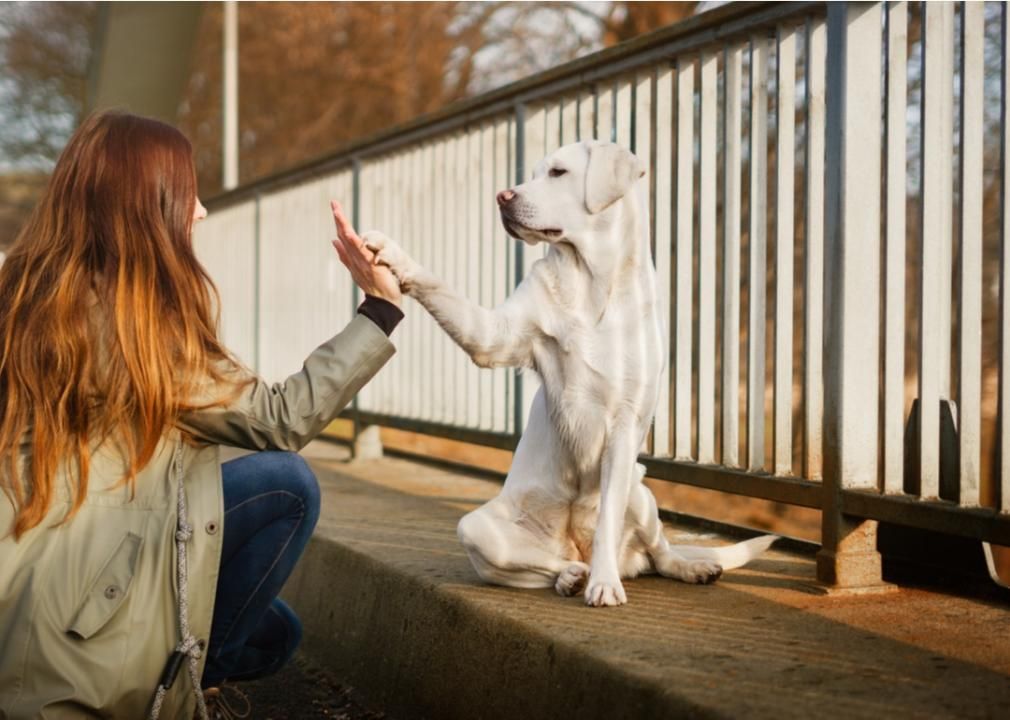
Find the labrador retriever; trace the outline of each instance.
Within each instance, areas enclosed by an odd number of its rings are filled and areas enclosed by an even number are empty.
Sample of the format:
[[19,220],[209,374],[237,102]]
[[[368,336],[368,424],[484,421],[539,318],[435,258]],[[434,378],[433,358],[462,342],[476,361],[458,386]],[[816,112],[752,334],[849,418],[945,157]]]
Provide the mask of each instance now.
[[534,369],[542,379],[501,494],[461,519],[457,532],[479,576],[488,582],[521,588],[553,587],[565,597],[582,591],[588,606],[613,606],[627,602],[621,580],[651,571],[689,583],[710,583],[726,569],[739,567],[769,547],[775,536],[764,536],[726,547],[671,546],[665,537],[654,497],[642,481],[646,469],[635,461],[654,417],[665,354],[650,247],[643,165],[635,155],[616,144],[593,141],[563,146],[540,163],[530,181],[497,195],[501,219],[510,235],[528,244],[549,243],[549,250],[502,305],[490,311],[460,298],[386,236],[373,231],[362,235],[366,246],[397,276],[404,291],[421,303],[455,342],[481,367],[516,367]]

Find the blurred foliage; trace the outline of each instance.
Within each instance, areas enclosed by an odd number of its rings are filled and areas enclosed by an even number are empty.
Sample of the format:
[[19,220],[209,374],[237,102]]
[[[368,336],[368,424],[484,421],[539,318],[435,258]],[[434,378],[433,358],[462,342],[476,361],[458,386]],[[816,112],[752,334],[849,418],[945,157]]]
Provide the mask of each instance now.
[[[316,158],[352,141],[436,110],[453,102],[692,15],[697,2],[591,3],[535,2],[304,3],[264,2],[239,6],[239,67],[240,177],[241,183]],[[221,188],[222,5],[208,4],[198,32],[192,74],[179,111],[179,126],[194,140],[201,192],[209,197]]]
[[[244,182],[312,159],[359,138],[435,110],[448,104],[692,15],[696,2],[531,2],[308,3],[264,2],[239,5],[240,179]],[[42,182],[85,110],[97,9],[95,2],[0,3],[0,249],[10,242],[41,189]],[[221,100],[222,4],[206,3],[190,64],[190,79],[179,108],[178,125],[193,140],[202,195],[213,196],[221,187]]]
[[94,2],[43,2],[39,3],[0,3],[0,63],[3,69],[0,85],[1,116],[4,128],[0,136],[0,162],[24,169],[49,169],[78,121],[85,102],[87,87],[87,76],[96,8]]

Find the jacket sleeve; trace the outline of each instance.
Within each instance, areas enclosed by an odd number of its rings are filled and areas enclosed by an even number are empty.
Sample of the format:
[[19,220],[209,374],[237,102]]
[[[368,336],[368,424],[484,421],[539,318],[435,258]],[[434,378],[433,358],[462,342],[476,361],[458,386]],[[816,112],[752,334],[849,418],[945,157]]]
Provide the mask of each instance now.
[[365,316],[357,315],[345,329],[312,352],[305,362],[302,369],[285,380],[271,385],[256,377],[227,405],[187,412],[180,417],[179,426],[204,442],[259,450],[275,449],[297,451],[318,435],[341,411],[361,388],[394,354],[395,348],[381,329]]

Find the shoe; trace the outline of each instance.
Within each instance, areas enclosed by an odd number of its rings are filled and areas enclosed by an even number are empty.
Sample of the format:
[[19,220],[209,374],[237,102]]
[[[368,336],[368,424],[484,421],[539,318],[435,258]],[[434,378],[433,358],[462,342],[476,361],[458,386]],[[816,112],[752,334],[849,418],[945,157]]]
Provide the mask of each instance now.
[[[222,684],[222,686],[206,688],[203,693],[209,720],[236,720],[251,717],[251,704],[247,696],[240,690],[232,685]],[[199,709],[198,707],[194,715],[194,720],[200,720]]]

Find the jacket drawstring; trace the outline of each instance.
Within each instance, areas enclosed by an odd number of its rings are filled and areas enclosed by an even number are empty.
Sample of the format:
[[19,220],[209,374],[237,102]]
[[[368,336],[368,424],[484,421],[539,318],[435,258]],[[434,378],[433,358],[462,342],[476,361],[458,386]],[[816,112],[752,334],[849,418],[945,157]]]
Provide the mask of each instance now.
[[175,447],[172,462],[173,477],[178,489],[178,502],[177,525],[175,536],[177,551],[176,569],[178,590],[177,599],[181,640],[168,660],[159,682],[151,707],[150,720],[158,720],[166,692],[173,684],[183,661],[188,658],[188,669],[197,703],[198,716],[204,720],[209,720],[208,714],[201,687],[198,661],[202,653],[201,643],[190,633],[188,613],[188,583],[187,542],[192,536],[193,528],[188,522],[187,506],[182,464],[182,454],[183,446],[181,440]]

